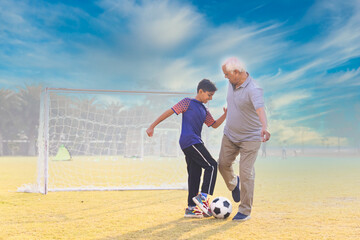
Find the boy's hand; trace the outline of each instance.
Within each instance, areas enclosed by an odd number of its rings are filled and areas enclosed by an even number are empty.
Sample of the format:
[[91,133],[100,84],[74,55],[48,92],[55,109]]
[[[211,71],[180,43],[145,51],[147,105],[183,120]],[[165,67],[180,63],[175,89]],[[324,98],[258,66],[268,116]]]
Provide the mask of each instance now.
[[223,107],[224,115],[228,114],[227,113],[227,108]]
[[154,132],[154,128],[150,127],[146,130],[147,135],[150,137],[152,137]]

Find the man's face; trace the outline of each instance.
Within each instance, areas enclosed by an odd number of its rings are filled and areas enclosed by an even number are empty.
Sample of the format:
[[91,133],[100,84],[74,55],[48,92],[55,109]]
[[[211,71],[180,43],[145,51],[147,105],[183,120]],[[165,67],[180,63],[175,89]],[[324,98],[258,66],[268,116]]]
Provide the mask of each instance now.
[[227,78],[231,84],[236,85],[238,83],[239,79],[239,72],[235,70],[235,71],[232,72],[227,70],[224,64],[222,67],[222,68],[225,78]]
[[200,98],[202,103],[206,103],[211,100],[212,100],[212,98],[215,92],[204,91],[201,89],[199,90]]

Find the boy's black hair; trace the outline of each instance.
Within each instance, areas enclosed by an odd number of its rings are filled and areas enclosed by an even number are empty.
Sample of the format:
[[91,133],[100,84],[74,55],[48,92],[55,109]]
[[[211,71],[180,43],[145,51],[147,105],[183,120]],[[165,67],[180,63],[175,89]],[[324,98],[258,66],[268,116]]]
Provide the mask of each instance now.
[[206,92],[213,92],[217,91],[217,89],[214,83],[207,79],[204,79],[200,81],[197,88],[197,93],[201,89]]

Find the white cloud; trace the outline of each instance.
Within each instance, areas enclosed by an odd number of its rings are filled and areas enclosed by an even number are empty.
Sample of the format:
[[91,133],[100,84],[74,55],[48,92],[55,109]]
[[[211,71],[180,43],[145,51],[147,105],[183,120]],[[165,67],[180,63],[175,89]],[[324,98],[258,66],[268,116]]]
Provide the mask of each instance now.
[[[176,1],[161,1],[157,0],[153,1],[142,1],[140,5],[133,1],[124,1],[116,2],[107,0],[100,2],[100,7],[101,6],[108,10],[105,13],[110,15],[111,19],[118,18],[114,20],[120,24],[126,24],[125,28],[128,28],[129,30],[127,38],[131,39],[138,48],[143,49],[154,49],[157,51],[171,50],[185,43],[190,39],[199,33],[201,24],[203,23],[202,15],[195,11],[190,5],[182,4]],[[105,20],[110,16],[105,16]],[[121,15],[116,17],[119,12]]]
[[[338,1],[330,0],[332,1],[324,1],[320,3],[320,5],[325,13],[325,11],[330,12],[333,17],[331,18],[329,27],[331,30],[328,34],[327,39],[321,47],[321,50],[333,49],[335,48],[339,49],[342,54],[349,56],[355,56],[359,54],[360,46],[354,43],[360,43],[360,5],[359,1],[355,0],[346,1],[342,4],[338,4]],[[344,17],[344,10],[351,13]],[[321,10],[317,11],[321,13]]]
[[202,70],[201,68],[192,66],[190,62],[186,59],[177,59],[172,61],[167,64],[164,63],[162,67],[160,66],[158,67],[162,70],[157,73],[154,73],[154,78],[164,82],[161,83],[169,88],[169,89],[177,91],[182,91],[182,89],[188,89],[195,94],[197,85],[200,80],[203,79],[202,72],[205,72],[205,69]]
[[199,28],[199,24],[201,21],[201,16],[188,7],[178,6],[170,6],[165,2],[154,3],[145,5],[143,9],[136,14],[134,20],[131,24],[131,28],[133,32],[139,39],[143,40],[142,43],[147,44],[151,47],[155,47],[158,49],[171,49],[180,45],[196,34]]
[[317,1],[305,17],[307,23],[312,24],[316,23],[320,25],[319,27],[320,31],[312,40],[298,48],[298,50],[294,51],[294,54],[301,56],[300,59],[305,56],[308,61],[315,59],[322,60],[322,64],[317,67],[324,70],[335,67],[347,62],[347,61],[360,55],[360,45],[358,44],[360,41],[360,4],[358,0],[351,0],[340,3],[338,0],[323,0],[321,1]]
[[345,138],[339,138],[336,136],[326,136],[321,133],[315,129],[309,127],[299,126],[292,121],[284,120],[279,120],[271,119],[269,122],[269,130],[272,134],[271,141],[272,145],[281,145],[285,143],[289,146],[301,146],[302,144],[316,146],[320,146],[324,144],[324,141],[326,141],[326,144],[330,146],[337,146],[339,139],[343,145],[347,145],[349,141]]
[[335,0],[328,1],[317,1],[304,18],[304,20],[295,27],[301,30],[314,24],[319,24],[319,33],[313,36],[311,41],[303,42],[298,42],[290,48],[281,51],[286,57],[282,68],[281,66],[277,73],[264,75],[257,79],[262,82],[265,89],[276,92],[285,86],[289,89],[313,85],[317,88],[327,87],[331,84],[336,85],[340,83],[357,86],[359,81],[359,69],[353,69],[336,73],[328,73],[329,69],[340,67],[344,65],[349,61],[360,56],[360,18],[360,6],[359,1],[353,0],[347,1],[341,4]]
[[[295,70],[291,71],[283,71],[280,67],[277,72],[277,73],[272,76],[271,75],[267,75],[259,77],[259,80],[267,90],[272,91],[277,91],[280,89],[284,89],[284,87],[290,88],[294,88],[300,85],[306,84],[310,80],[306,76],[315,69],[316,71],[322,64],[324,60],[315,58],[315,59],[308,62],[303,65],[298,66]],[[311,81],[316,81],[316,77],[312,76]]]
[[360,85],[360,67],[358,68],[345,71],[341,71],[334,73],[327,74],[325,77],[324,75],[324,79],[327,79],[327,85],[332,85],[343,84],[354,85],[352,86]]
[[[105,10],[96,19],[78,9],[64,5],[56,5],[46,4],[37,8],[22,3],[21,8],[16,8],[16,2],[9,1],[13,13],[17,15],[23,24],[23,29],[28,29],[29,33],[41,41],[33,41],[31,37],[22,41],[23,37],[4,38],[4,42],[23,44],[19,49],[24,49],[24,54],[14,56],[2,55],[1,59],[13,66],[36,69],[44,78],[63,78],[63,81],[51,82],[58,87],[67,81],[81,85],[86,83],[95,87],[100,78],[103,85],[115,81],[114,85],[121,85],[122,89],[128,86],[135,86],[124,79],[131,80],[139,86],[148,87],[156,86],[160,89],[184,90],[193,89],[199,80],[206,77],[213,77],[215,81],[221,66],[209,67],[218,63],[219,59],[232,49],[238,49],[237,56],[242,50],[244,57],[249,56],[248,65],[259,66],[265,64],[267,59],[272,58],[279,54],[279,49],[285,45],[279,34],[275,36],[264,34],[280,28],[278,24],[258,25],[254,24],[249,27],[222,26],[216,27],[211,26],[195,8],[188,4],[184,4],[176,1],[115,1],[105,0],[97,3]],[[104,32],[105,36],[98,36],[93,33],[76,33],[68,39],[54,35],[54,29],[44,28],[28,19],[22,17],[34,14],[48,25],[64,24],[66,18],[75,22],[85,19],[96,29]],[[196,42],[189,44],[194,38],[198,38]],[[221,37],[226,33],[230,35],[225,38]],[[211,37],[199,37],[200,34]],[[11,26],[17,26],[15,21]],[[68,51],[71,47],[75,51]]]
[[280,31],[281,24],[277,23],[269,23],[267,24],[244,24],[239,26],[237,25],[222,25],[218,27],[210,27],[206,28],[205,36],[202,41],[198,43],[193,55],[200,56],[202,59],[211,58],[221,59],[227,56],[236,56],[246,60],[245,62],[248,67],[249,71],[260,69],[271,60],[277,59],[281,54],[281,52],[289,46],[282,38],[287,34]]
[[291,105],[297,105],[295,104],[302,101],[302,100],[310,98],[311,96],[310,94],[304,91],[295,91],[297,92],[292,92],[281,95],[278,97],[274,98],[272,102],[272,106],[274,110],[280,110],[285,107]]
[[320,112],[315,114],[309,115],[302,117],[294,119],[293,122],[298,122],[298,123],[303,121],[313,119],[329,114],[329,113],[333,111],[323,111],[325,112]]
[[19,84],[13,80],[15,79],[9,78],[0,78],[0,84],[4,86],[6,87],[4,88],[13,88]]

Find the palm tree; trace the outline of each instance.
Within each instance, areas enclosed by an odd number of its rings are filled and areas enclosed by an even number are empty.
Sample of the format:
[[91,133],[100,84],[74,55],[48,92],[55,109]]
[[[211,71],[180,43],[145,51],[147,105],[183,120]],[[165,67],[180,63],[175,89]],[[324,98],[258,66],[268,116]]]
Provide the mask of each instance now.
[[32,156],[36,154],[36,141],[38,133],[39,120],[40,108],[40,96],[42,87],[39,85],[31,86],[25,85],[24,89],[19,87],[18,97],[19,103],[19,115],[18,119],[20,124],[18,125],[19,133],[23,133],[29,141],[28,147],[27,154]]
[[5,154],[4,153],[4,148],[3,143],[4,137],[6,137],[10,136],[14,134],[15,126],[13,123],[15,110],[16,108],[15,101],[15,94],[13,91],[6,89],[0,89],[0,143],[0,156]]

